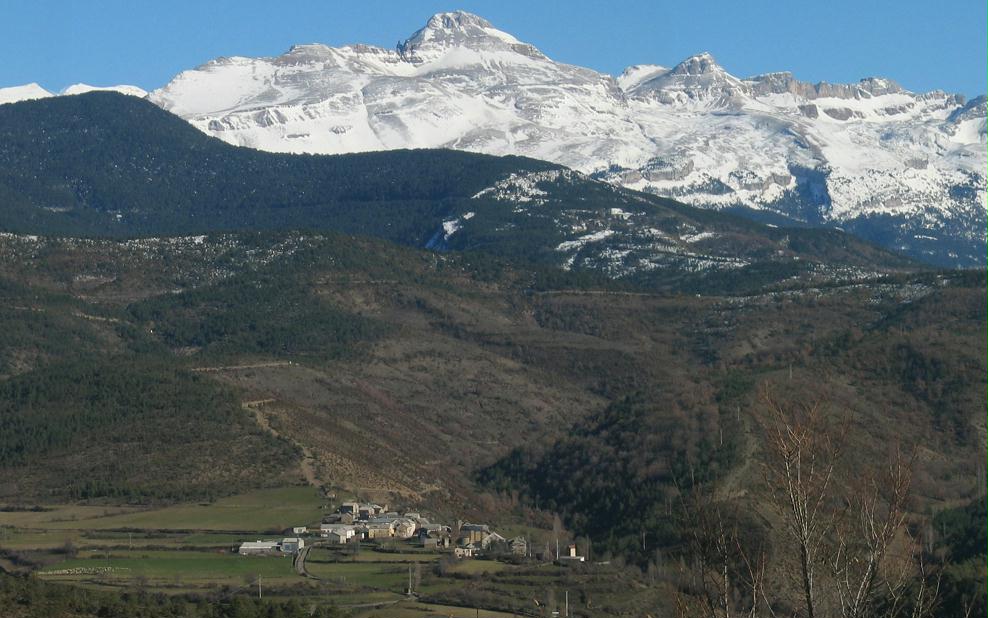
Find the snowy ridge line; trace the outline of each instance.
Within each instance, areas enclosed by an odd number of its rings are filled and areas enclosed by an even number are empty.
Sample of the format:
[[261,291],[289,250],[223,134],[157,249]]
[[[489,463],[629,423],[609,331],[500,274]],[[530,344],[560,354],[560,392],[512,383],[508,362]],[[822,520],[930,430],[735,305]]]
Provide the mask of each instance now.
[[[732,75],[708,53],[700,53],[672,66],[635,64],[616,77],[550,59],[532,45],[498,29],[482,17],[459,11],[437,14],[394,50],[359,44],[335,48],[317,44],[295,46],[281,56],[265,58],[219,58],[177,75],[171,82],[147,95],[150,101],[186,119],[202,131],[236,145],[277,152],[333,154],[407,148],[450,148],[496,155],[521,155],[554,162],[601,181],[672,198],[697,207],[774,213],[802,223],[869,230],[890,248],[951,265],[984,263],[986,235],[988,144],[985,97],[972,100],[940,91],[913,94],[886,78],[869,77],[852,84],[807,83],[784,71],[742,78]],[[538,205],[541,197],[536,183],[517,178],[474,196]],[[52,95],[36,85],[0,90],[0,101]]]
[[[896,249],[914,250],[927,241],[911,237],[923,227],[960,227],[975,248],[985,239],[986,102],[940,92],[913,94],[884,78],[866,78],[855,84],[808,84],[783,71],[743,79],[733,76],[705,52],[673,66],[635,65],[616,78],[583,68],[559,63],[473,14],[439,13],[395,50],[356,45],[336,49],[320,45],[300,46],[277,58],[218,60],[184,73],[150,95],[152,101],[193,121],[197,127],[230,143],[281,152],[339,153],[401,148],[452,148],[498,155],[515,154],[555,162],[607,182],[709,208],[738,208],[774,212],[807,223],[841,226],[863,218],[892,217]],[[539,205],[539,189],[515,179],[478,196]]]

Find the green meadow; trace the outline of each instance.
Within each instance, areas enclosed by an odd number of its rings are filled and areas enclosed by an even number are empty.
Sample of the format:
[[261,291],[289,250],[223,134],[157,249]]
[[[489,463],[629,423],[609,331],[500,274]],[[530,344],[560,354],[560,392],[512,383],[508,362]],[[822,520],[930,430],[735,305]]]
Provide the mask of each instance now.
[[324,502],[313,487],[290,487],[260,490],[220,499],[208,504],[179,505],[147,510],[122,508],[63,506],[40,512],[0,512],[0,526],[52,530],[105,530],[109,529],[253,531],[280,530],[294,526],[318,523],[322,515]]
[[160,581],[176,582],[241,584],[258,575],[268,581],[297,579],[290,557],[247,557],[220,550],[213,552],[181,551],[92,551],[79,552],[79,556],[42,569],[39,573],[46,578],[56,580],[72,580],[77,579],[94,580],[131,580],[143,577],[153,584]]

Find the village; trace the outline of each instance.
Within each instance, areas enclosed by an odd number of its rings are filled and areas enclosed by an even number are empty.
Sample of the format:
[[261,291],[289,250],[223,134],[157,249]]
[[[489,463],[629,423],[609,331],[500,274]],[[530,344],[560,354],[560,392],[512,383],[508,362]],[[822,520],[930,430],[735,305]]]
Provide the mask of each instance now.
[[590,540],[584,536],[571,545],[572,535],[557,521],[485,518],[425,502],[395,504],[381,496],[355,496],[298,485],[257,490],[197,505],[170,505],[156,509],[69,505],[48,511],[0,511],[0,543],[17,548],[19,557],[46,556],[47,563],[31,567],[42,580],[105,590],[125,588],[166,595],[213,595],[221,599],[304,600],[306,604],[332,606],[355,618],[450,616],[457,618],[486,618],[567,615],[567,598],[575,604],[621,603],[635,573],[603,551],[592,560]]
[[422,550],[448,554],[458,559],[505,557],[511,556],[517,559],[550,560],[563,564],[582,563],[586,558],[578,554],[576,545],[566,545],[561,552],[557,544],[554,552],[550,547],[534,552],[531,541],[522,536],[507,538],[496,532],[489,525],[458,521],[452,526],[431,521],[418,512],[405,512],[389,511],[388,506],[374,503],[344,502],[335,512],[324,517],[318,528],[303,526],[293,527],[289,532],[294,536],[286,536],[279,540],[244,541],[236,551],[243,556],[272,555],[302,555],[304,559],[305,550],[314,546],[343,548],[358,546],[365,541],[381,546],[384,542],[399,543]]

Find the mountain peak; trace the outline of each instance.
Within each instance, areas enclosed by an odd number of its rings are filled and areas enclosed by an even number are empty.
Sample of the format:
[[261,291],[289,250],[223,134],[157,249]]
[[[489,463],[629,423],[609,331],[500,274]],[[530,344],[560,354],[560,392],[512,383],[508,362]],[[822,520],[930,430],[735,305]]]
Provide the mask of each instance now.
[[624,91],[634,97],[652,99],[668,104],[683,104],[721,107],[726,106],[737,107],[748,93],[748,87],[716,63],[714,58],[708,51],[691,56],[669,70],[658,67],[649,74],[642,71],[644,79],[636,80],[625,74],[618,80]]
[[861,89],[874,96],[879,96],[883,94],[894,94],[903,92],[902,87],[896,82],[887,78],[877,77],[868,77],[860,80],[858,85]]
[[626,92],[632,91],[643,83],[669,72],[668,68],[659,65],[649,64],[641,64],[627,67],[616,79],[621,89]]
[[712,54],[708,52],[702,52],[686,59],[674,67],[671,71],[672,74],[681,75],[702,75],[717,71],[723,72],[723,70],[716,62]]
[[69,86],[63,89],[60,94],[63,95],[77,95],[97,91],[111,91],[130,96],[135,96],[139,98],[145,98],[149,93],[143,89],[136,86],[128,85],[118,85],[103,87],[90,85],[83,83],[78,83]]
[[396,47],[400,55],[408,61],[416,63],[428,62],[436,59],[452,48],[465,48],[481,51],[510,51],[534,58],[544,58],[543,54],[533,46],[522,42],[511,35],[495,28],[489,21],[477,15],[463,11],[436,13],[428,21],[426,25]]
[[426,28],[449,30],[461,30],[472,27],[479,28],[493,28],[492,24],[485,19],[477,15],[460,10],[450,12],[446,12],[438,13],[432,16],[427,23]]
[[0,104],[11,103],[54,96],[54,94],[48,91],[35,82],[18,86],[0,88]]

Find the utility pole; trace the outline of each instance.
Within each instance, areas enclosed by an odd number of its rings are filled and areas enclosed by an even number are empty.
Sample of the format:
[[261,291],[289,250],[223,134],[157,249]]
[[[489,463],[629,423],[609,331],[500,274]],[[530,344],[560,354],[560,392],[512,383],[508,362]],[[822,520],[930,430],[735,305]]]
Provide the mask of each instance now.
[[565,592],[565,610],[564,614],[566,618],[570,617],[569,616],[568,591],[567,589]]
[[409,566],[408,573],[408,596],[412,596],[412,568],[413,567]]
[[262,597],[261,578],[261,576],[260,575],[257,576],[258,590],[258,597],[259,601]]

